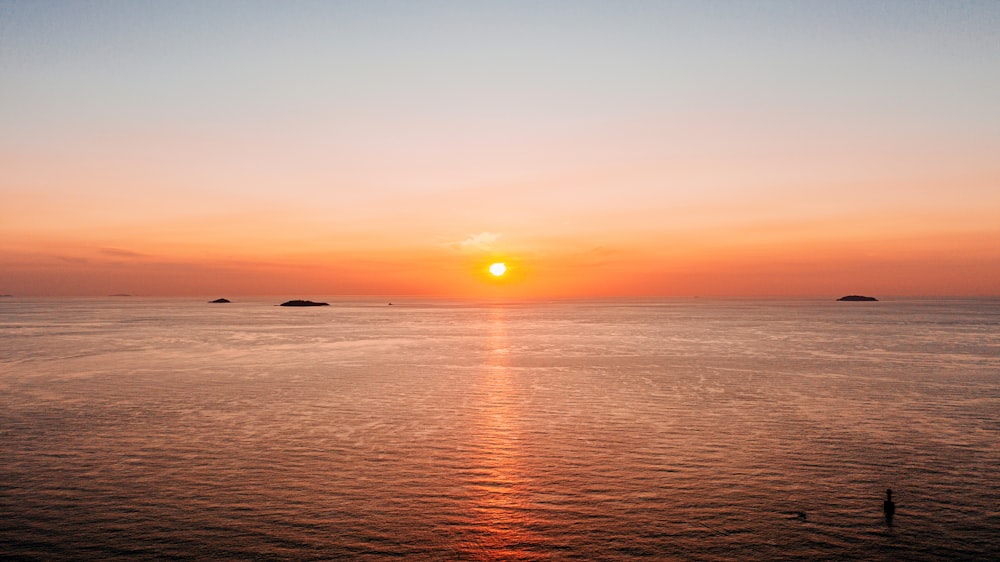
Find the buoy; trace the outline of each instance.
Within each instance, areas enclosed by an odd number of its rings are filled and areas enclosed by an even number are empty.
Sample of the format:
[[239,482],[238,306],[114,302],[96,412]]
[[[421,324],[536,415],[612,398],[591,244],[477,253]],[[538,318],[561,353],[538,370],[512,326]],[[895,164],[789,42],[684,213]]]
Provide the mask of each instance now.
[[884,513],[887,523],[891,524],[894,515],[895,509],[895,505],[892,499],[892,492],[891,488],[887,488],[886,493],[886,498],[883,503],[883,509]]

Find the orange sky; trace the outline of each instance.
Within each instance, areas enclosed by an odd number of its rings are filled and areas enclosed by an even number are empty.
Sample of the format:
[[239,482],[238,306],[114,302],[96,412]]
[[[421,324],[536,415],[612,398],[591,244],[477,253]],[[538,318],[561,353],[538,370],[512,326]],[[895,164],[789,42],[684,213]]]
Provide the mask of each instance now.
[[[682,296],[999,295],[1000,286],[1000,48],[994,38],[1000,5],[988,2],[952,5],[788,3],[756,11],[741,3],[630,6],[599,2],[470,6],[430,1],[348,9],[336,3],[281,12],[277,6],[124,5],[111,12],[99,4],[6,6],[0,45],[0,292],[18,295],[421,295],[490,298],[674,295]],[[484,271],[491,261],[506,261],[510,274],[497,281]]]

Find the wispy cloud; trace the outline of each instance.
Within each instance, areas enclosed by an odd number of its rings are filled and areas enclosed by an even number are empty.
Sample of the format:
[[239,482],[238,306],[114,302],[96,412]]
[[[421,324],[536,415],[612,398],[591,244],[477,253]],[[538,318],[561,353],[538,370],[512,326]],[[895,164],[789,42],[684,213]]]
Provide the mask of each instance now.
[[115,257],[126,258],[139,258],[148,257],[148,255],[133,251],[119,248],[105,247],[98,250],[102,254]]
[[448,246],[457,251],[472,251],[476,250],[483,251],[489,251],[493,249],[493,245],[500,236],[499,234],[488,232],[481,232],[481,233],[469,235],[465,240],[449,243]]

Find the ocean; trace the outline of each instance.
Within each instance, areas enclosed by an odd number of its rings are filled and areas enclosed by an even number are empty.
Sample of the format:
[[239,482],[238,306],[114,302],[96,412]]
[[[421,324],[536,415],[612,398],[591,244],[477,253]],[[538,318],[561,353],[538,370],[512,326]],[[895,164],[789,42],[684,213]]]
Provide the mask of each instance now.
[[[120,298],[0,299],[0,558],[7,560],[377,560],[387,558],[422,560],[1000,560],[1000,299],[890,299],[870,304],[821,300],[665,299],[493,303],[406,298],[328,298],[329,308],[274,307],[283,299],[234,299],[233,304],[208,304],[205,299]],[[890,525],[881,510],[886,488],[892,488],[897,511]]]

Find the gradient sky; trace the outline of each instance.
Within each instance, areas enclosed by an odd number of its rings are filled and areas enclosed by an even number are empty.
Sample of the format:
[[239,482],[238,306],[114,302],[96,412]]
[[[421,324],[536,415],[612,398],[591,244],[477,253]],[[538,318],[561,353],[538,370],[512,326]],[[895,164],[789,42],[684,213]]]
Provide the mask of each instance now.
[[[40,2],[0,0],[0,292],[21,295],[421,295],[536,298],[626,295],[1000,295],[1000,1],[651,2],[360,2]],[[484,270],[495,259],[509,264],[508,277],[491,280]]]

